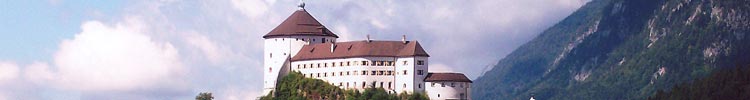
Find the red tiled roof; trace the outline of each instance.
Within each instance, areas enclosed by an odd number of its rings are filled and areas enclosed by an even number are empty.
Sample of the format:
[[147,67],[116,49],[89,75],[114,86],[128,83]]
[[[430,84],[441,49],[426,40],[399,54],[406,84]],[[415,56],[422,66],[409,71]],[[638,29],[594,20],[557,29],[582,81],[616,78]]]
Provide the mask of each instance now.
[[417,41],[406,41],[406,43],[399,41],[375,41],[367,42],[366,40],[364,41],[340,42],[335,44],[333,52],[331,52],[332,43],[322,43],[307,45],[303,46],[300,50],[291,60],[294,61],[306,60],[323,59],[343,58],[356,57],[398,57],[417,56],[421,56],[430,57]]
[[265,38],[276,36],[286,36],[297,35],[318,36],[330,36],[338,38],[338,36],[333,33],[320,23],[313,17],[307,12],[304,10],[297,10],[279,25],[267,34],[262,37]]
[[428,73],[428,74],[424,80],[426,82],[467,82],[471,83],[473,82],[464,75],[465,74],[459,73]]

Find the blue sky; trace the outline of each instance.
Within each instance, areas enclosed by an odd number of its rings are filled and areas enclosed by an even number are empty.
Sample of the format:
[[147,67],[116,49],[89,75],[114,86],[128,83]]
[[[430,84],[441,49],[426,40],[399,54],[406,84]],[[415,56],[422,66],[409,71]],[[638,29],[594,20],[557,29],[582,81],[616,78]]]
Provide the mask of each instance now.
[[[199,92],[213,92],[216,99],[242,100],[256,98],[261,90],[262,36],[272,29],[297,9],[298,0],[213,0],[209,1],[169,0],[94,1],[86,0],[1,0],[0,5],[0,27],[0,90],[0,99],[61,99],[65,100],[132,99],[191,99]],[[585,4],[587,0],[447,0],[404,1],[400,0],[338,0],[334,1],[308,0],[306,10],[341,37],[339,41],[361,40],[368,34],[377,40],[400,40],[401,35],[407,35],[407,39],[419,41],[431,56],[429,65],[432,72],[462,72],[474,79],[514,49]]]

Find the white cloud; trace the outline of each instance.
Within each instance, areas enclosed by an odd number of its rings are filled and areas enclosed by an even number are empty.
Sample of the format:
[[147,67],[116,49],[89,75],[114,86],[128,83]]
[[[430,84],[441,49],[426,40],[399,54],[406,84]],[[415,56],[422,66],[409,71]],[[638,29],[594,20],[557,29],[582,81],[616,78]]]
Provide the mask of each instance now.
[[20,72],[19,69],[18,65],[13,62],[4,61],[0,61],[0,84],[7,83],[10,81],[14,80],[18,78]]
[[239,9],[241,13],[249,17],[256,17],[261,15],[268,11],[269,8],[267,7],[269,6],[265,1],[259,0],[231,0],[231,2],[232,6],[236,8],[238,11]]
[[216,63],[224,59],[227,55],[228,51],[226,51],[221,48],[213,41],[207,37],[202,35],[196,34],[192,34],[194,35],[186,36],[185,41],[190,45],[200,50],[204,57],[213,63]]
[[60,49],[54,54],[54,66],[49,69],[47,64],[41,63],[33,64],[25,70],[28,71],[27,79],[38,82],[42,81],[55,83],[51,85],[70,90],[95,91],[123,91],[146,88],[152,88],[158,84],[163,83],[173,83],[169,81],[183,70],[177,51],[170,43],[157,42],[153,41],[147,36],[141,33],[142,24],[120,23],[114,26],[109,26],[97,21],[90,21],[82,23],[82,32],[78,34],[71,40],[64,40],[60,45]]
[[48,83],[55,78],[55,73],[53,73],[51,72],[49,64],[45,62],[35,62],[30,65],[26,66],[26,67],[24,70],[24,77],[26,80],[36,84],[43,84]]

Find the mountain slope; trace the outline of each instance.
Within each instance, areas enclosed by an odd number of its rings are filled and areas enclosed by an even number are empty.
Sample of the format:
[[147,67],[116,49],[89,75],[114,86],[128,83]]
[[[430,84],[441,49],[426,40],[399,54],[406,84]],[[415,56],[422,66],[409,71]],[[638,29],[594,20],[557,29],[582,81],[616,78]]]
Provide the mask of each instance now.
[[694,79],[703,77],[717,69],[743,65],[750,63],[750,54],[742,51],[750,51],[750,46],[747,33],[750,32],[750,12],[748,0],[594,0],[585,5],[562,21],[542,33],[534,39],[520,47],[500,61],[494,68],[475,80],[472,97],[479,100],[502,98],[509,99],[527,99],[532,95],[540,99],[562,98],[567,99],[642,99],[678,83],[688,82]]

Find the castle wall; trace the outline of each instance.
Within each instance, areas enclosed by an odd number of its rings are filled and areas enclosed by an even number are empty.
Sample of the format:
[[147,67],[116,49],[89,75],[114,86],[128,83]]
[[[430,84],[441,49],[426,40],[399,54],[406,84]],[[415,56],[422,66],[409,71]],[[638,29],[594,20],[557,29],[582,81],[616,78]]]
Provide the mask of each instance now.
[[459,100],[464,100],[468,99],[470,100],[470,93],[471,83],[467,82],[425,82],[427,86],[425,89],[426,93],[430,99],[435,100],[444,100],[448,99]]
[[[420,92],[424,92],[424,85],[423,81],[427,74],[427,57],[357,57],[353,58],[330,59],[297,61],[292,62],[292,71],[298,71],[306,77],[321,79],[341,88],[350,89],[356,89],[361,90],[367,88],[383,88],[392,93],[396,93],[407,92],[411,93],[415,91]],[[422,65],[418,65],[417,61],[422,61]],[[422,70],[421,74],[419,74],[419,70]]]

